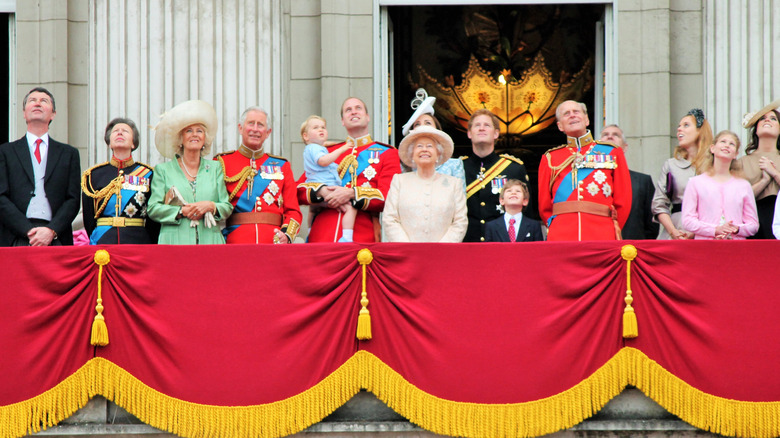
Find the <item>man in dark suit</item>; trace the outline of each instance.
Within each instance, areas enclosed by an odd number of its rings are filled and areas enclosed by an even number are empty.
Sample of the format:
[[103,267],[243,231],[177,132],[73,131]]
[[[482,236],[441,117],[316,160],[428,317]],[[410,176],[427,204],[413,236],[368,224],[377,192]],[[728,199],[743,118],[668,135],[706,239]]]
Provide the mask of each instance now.
[[472,151],[468,156],[462,157],[467,187],[466,191],[468,220],[468,227],[464,242],[473,242],[486,241],[485,224],[490,221],[500,217],[500,212],[497,208],[499,204],[499,192],[508,179],[517,179],[527,183],[528,178],[524,164],[520,159],[508,154],[498,154],[495,150],[495,144],[498,139],[500,131],[500,120],[487,109],[479,109],[472,114],[468,124],[468,136],[472,143]]
[[[655,189],[651,177],[646,174],[629,170],[632,189],[632,204],[629,216],[622,230],[622,239],[656,239],[659,231],[659,224],[652,221],[651,204]],[[611,142],[625,151],[627,145],[622,129],[614,123],[603,128],[600,141]]]
[[528,188],[524,182],[514,179],[508,179],[499,195],[499,202],[505,212],[502,216],[488,222],[485,226],[485,241],[492,242],[521,242],[544,241],[540,222],[523,215],[524,211],[528,205],[530,196]]
[[35,87],[24,97],[23,112],[27,127],[27,134],[18,140],[0,146],[0,246],[28,246],[73,245],[73,240],[71,224],[78,212],[80,200],[80,170],[79,153],[74,147],[51,139],[48,134],[49,126],[56,113],[55,101],[52,94],[43,87]]

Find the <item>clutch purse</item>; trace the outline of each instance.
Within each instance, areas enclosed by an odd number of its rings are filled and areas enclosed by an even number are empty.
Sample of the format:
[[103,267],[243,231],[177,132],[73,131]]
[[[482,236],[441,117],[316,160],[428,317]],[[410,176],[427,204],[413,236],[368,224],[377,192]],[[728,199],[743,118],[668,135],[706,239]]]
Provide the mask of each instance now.
[[164,200],[165,205],[183,206],[187,204],[183,197],[176,187],[172,186],[166,194]]
[[[167,205],[179,206],[183,206],[187,204],[187,203],[183,198],[181,194],[175,186],[172,186],[166,194],[163,202]],[[216,225],[216,221],[213,214],[211,212],[207,212],[203,218],[205,227],[210,228]],[[190,227],[197,227],[198,221],[196,220],[190,220]]]

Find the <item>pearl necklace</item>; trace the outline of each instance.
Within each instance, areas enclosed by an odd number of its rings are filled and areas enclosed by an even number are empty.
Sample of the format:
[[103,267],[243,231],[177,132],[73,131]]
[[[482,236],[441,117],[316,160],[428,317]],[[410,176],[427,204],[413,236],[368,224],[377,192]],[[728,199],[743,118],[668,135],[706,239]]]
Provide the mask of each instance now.
[[[197,169],[194,176],[188,171],[187,166],[182,157],[181,160],[182,167],[187,175],[188,176],[192,179],[196,179],[197,175]],[[198,165],[196,168],[199,167],[200,161],[200,159]]]

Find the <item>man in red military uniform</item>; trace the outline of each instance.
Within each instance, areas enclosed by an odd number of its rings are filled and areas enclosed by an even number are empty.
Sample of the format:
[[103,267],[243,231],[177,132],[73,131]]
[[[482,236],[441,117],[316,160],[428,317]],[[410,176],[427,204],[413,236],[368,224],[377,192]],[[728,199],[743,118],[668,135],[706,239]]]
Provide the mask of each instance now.
[[[298,199],[300,203],[309,205],[322,203],[327,206],[320,209],[315,215],[311,225],[308,238],[308,242],[337,242],[342,235],[341,222],[343,213],[339,210],[340,206],[350,202],[358,211],[354,228],[353,241],[370,243],[380,240],[381,230],[378,217],[383,208],[392,178],[401,170],[397,151],[394,147],[373,141],[369,134],[368,127],[370,119],[364,102],[358,98],[350,97],[343,102],[341,109],[342,124],[348,133],[347,141],[353,145],[351,151],[346,152],[336,160],[342,182],[342,186],[326,186],[322,183],[304,182],[298,185]],[[329,151],[333,151],[345,143],[329,146]]]
[[242,115],[238,128],[242,138],[242,143],[237,150],[217,155],[217,159],[224,169],[226,187],[234,208],[232,215],[227,219],[227,226],[224,231],[227,243],[291,243],[298,233],[302,218],[296,194],[296,185],[290,164],[283,158],[266,154],[263,149],[263,143],[271,133],[267,112],[258,107],[249,107]]
[[588,129],[589,121],[585,104],[573,101],[567,101],[560,104],[556,110],[557,126],[567,137],[567,144],[548,150],[541,159],[538,176],[540,217],[548,226],[547,240],[620,240],[620,231],[627,219],[631,208],[632,192],[629,172],[622,149],[610,143],[595,141]]

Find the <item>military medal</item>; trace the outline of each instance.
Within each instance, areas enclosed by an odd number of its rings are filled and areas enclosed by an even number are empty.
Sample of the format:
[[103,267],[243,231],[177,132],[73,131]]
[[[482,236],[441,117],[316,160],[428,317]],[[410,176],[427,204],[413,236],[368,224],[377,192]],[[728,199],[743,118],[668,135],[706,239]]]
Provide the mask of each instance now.
[[278,185],[273,181],[268,185],[268,189],[271,193],[271,194],[275,196],[278,193],[279,189]]
[[374,178],[377,174],[376,170],[370,165],[363,171],[363,173],[364,177],[369,181]]
[[370,164],[378,164],[380,161],[379,157],[380,155],[380,151],[369,151],[369,155],[368,162]]
[[585,166],[584,162],[585,160],[585,156],[584,156],[578,152],[575,154],[575,158],[573,163],[574,167],[578,168],[584,168]]
[[281,166],[273,166],[271,165],[267,166],[263,165],[265,166],[261,166],[261,178],[265,179],[278,180],[283,180],[283,175],[281,171]]
[[274,197],[271,193],[267,192],[263,195],[263,199],[266,203],[266,204],[270,205],[275,201]]
[[499,194],[502,189],[505,185],[507,180],[506,176],[502,175],[495,177],[491,182],[491,190],[493,194]]

